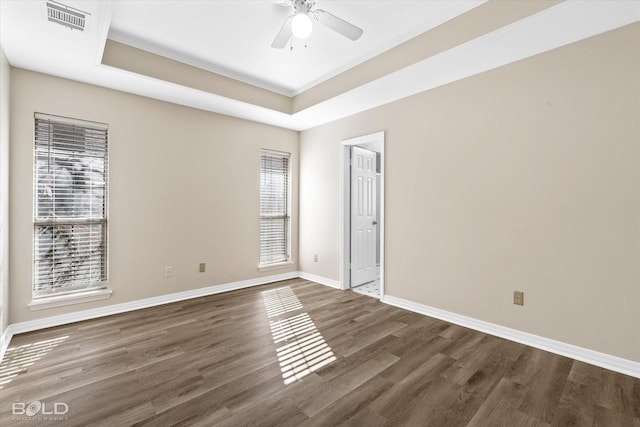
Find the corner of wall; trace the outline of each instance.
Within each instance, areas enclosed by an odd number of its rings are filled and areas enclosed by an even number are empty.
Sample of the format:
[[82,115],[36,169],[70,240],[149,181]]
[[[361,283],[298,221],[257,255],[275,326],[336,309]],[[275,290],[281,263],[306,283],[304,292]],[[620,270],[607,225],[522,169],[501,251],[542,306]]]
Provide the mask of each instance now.
[[9,282],[8,243],[9,226],[8,209],[9,167],[9,139],[10,77],[10,65],[0,44],[0,361],[10,340],[10,332],[8,327],[9,309],[8,280]]

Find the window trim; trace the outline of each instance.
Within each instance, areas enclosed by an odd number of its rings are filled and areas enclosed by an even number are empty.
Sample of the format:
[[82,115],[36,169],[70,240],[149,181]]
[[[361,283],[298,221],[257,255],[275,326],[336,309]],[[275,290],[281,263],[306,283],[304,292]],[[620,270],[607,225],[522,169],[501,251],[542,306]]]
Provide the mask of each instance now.
[[82,290],[75,292],[56,295],[46,296],[35,298],[27,305],[30,311],[35,311],[71,305],[75,304],[91,302],[110,298],[113,291],[107,288],[87,288],[86,290]]
[[[263,157],[265,154],[278,156],[287,158],[287,186],[286,195],[287,199],[286,214],[286,221],[287,227],[286,232],[286,259],[270,262],[261,262],[261,250],[260,248],[262,240],[259,231],[258,252],[258,263],[257,267],[259,271],[266,271],[287,268],[295,265],[292,255],[292,178],[291,153],[277,150],[262,148],[260,152],[259,183],[261,178]],[[262,219],[261,209],[262,191],[261,184],[259,184],[259,230]]]
[[285,261],[278,262],[266,264],[258,264],[258,269],[260,272],[274,270],[282,269],[291,267],[295,265],[295,262],[289,256],[289,259]]
[[[105,123],[35,112],[33,121],[34,127],[33,157],[32,164],[33,169],[32,194],[33,198],[32,233],[32,262],[31,301],[27,306],[33,311],[110,298],[113,291],[108,288],[109,268],[109,187],[109,176],[110,164],[108,131],[110,126]],[[61,124],[106,131],[105,169],[104,174],[105,183],[104,202],[104,216],[100,218],[91,218],[52,220],[37,220],[37,184],[36,179],[37,169],[37,144],[36,125],[38,120],[57,122]],[[73,287],[69,290],[37,295],[35,287],[36,283],[36,243],[38,227],[46,226],[65,225],[102,224],[103,228],[104,250],[102,254],[104,269],[104,280],[85,287]]]

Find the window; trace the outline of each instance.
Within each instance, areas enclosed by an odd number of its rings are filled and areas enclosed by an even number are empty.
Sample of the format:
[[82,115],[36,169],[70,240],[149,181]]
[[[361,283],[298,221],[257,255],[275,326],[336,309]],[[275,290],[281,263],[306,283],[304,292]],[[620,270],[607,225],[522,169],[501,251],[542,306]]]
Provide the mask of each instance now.
[[34,218],[34,270],[33,299],[105,288],[107,277],[107,225],[108,125],[59,117],[35,113]]
[[261,156],[260,185],[260,262],[262,266],[290,261],[290,242],[289,167],[289,154],[280,152],[263,150]]

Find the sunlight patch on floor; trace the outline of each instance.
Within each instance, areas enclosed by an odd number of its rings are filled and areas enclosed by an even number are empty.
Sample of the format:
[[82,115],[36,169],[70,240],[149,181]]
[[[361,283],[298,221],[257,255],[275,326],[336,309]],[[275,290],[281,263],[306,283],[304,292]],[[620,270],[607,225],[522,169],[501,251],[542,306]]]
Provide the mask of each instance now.
[[0,367],[0,389],[4,388],[5,385],[9,383],[17,376],[28,371],[28,367],[33,365],[37,361],[41,359],[70,336],[63,336],[57,338],[26,344],[16,347],[11,347],[7,349]]
[[265,306],[269,318],[278,316],[285,313],[298,310],[304,308],[289,286],[268,291],[262,292]]
[[[279,345],[276,349],[278,359],[283,378],[285,384],[290,384],[336,360],[335,355],[318,330],[308,313],[304,312],[296,314],[290,312],[302,310],[303,306],[289,286],[263,292],[263,296],[274,344]],[[292,313],[288,317],[281,318],[286,313]],[[281,317],[277,319],[270,319],[274,317]]]

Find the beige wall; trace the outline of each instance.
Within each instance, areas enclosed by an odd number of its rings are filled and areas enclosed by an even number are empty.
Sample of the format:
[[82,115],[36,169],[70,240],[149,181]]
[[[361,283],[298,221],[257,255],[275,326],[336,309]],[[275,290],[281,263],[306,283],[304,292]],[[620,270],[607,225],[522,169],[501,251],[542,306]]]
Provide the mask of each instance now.
[[102,64],[144,75],[226,97],[286,113],[291,113],[292,107],[292,101],[290,97],[273,92],[196,67],[107,39],[102,60]]
[[[10,198],[11,230],[11,292],[10,319],[12,323],[166,294],[298,270],[296,264],[287,269],[258,273],[259,189],[260,148],[269,148],[291,153],[293,174],[292,253],[297,254],[297,211],[298,133],[268,126],[13,68],[11,94],[11,191]],[[32,265],[32,180],[33,120],[34,111],[108,123],[110,127],[109,280],[113,295],[109,300],[32,312],[26,307],[31,299]],[[168,265],[174,266],[174,278],[164,278],[164,268]],[[198,273],[199,262],[207,262],[207,273]]]
[[294,112],[298,112],[359,86],[411,65],[498,29],[558,4],[561,0],[523,0],[513,1],[493,0],[480,5],[459,16],[417,36],[354,67],[294,97],[292,101]]
[[8,292],[9,276],[9,220],[8,216],[9,164],[9,140],[10,134],[9,130],[10,84],[10,67],[4,52],[0,46],[0,352],[4,345],[4,332],[8,325],[9,317],[9,296]]
[[[301,133],[300,219],[300,270],[332,279],[339,280],[340,164],[340,140],[386,130],[386,294],[639,362],[640,360],[640,310],[640,44],[640,24],[635,24]],[[525,291],[525,307],[512,305],[513,290]],[[313,253],[319,253],[319,262],[313,263]]]

